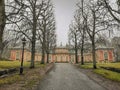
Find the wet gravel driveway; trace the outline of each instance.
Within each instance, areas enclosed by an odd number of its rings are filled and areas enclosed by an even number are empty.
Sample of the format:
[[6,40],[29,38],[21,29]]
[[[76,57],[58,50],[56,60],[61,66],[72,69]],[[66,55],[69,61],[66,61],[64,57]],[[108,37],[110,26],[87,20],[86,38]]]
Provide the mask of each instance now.
[[87,77],[86,75],[81,72],[75,67],[72,65],[68,63],[59,63],[55,64],[54,68],[49,72],[43,80],[42,79],[37,89],[38,90],[105,90],[105,89],[95,82]]

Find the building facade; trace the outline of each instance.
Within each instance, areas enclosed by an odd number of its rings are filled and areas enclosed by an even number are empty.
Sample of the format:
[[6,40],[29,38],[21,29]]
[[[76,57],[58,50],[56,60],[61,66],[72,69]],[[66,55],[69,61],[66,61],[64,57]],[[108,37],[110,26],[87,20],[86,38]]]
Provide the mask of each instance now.
[[[66,62],[75,63],[75,54],[73,49],[70,49],[66,47],[58,47],[53,51],[55,52],[51,52],[49,56],[49,62],[64,63]],[[114,49],[112,48],[97,48],[96,51],[96,58],[97,62],[113,62],[114,60]],[[10,60],[21,60],[22,58],[22,49],[20,48],[14,48],[10,50]],[[31,52],[27,49],[25,49],[24,54],[24,61],[30,61],[31,59]],[[94,61],[92,59],[92,53],[84,53],[84,61],[86,62],[90,62]],[[35,53],[35,61],[41,61],[42,54],[40,53]],[[81,56],[79,52],[78,54],[78,62],[82,61],[81,60]],[[45,61],[47,61],[46,59]]]

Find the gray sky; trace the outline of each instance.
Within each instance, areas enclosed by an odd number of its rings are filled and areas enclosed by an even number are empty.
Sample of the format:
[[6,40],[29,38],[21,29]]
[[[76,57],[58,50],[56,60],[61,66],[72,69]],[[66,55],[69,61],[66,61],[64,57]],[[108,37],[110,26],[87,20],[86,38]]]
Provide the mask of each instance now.
[[53,0],[53,1],[55,8],[55,13],[56,19],[57,25],[56,23],[57,29],[57,43],[59,46],[61,42],[65,45],[68,41],[68,34],[67,36],[69,28],[69,23],[70,25],[72,18],[73,20],[73,16],[75,11],[75,6],[78,0]]

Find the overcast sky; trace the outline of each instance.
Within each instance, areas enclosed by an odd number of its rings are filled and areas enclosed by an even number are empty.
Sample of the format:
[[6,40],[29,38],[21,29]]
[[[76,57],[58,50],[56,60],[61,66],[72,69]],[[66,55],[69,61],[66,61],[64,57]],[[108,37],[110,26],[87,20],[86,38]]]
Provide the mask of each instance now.
[[66,44],[68,41],[68,34],[67,36],[69,28],[69,23],[70,25],[72,18],[73,20],[73,16],[75,11],[75,7],[78,0],[53,0],[54,5],[55,9],[56,23],[57,29],[56,33],[57,31],[57,45],[61,45],[60,44],[62,41],[63,45],[67,45]]

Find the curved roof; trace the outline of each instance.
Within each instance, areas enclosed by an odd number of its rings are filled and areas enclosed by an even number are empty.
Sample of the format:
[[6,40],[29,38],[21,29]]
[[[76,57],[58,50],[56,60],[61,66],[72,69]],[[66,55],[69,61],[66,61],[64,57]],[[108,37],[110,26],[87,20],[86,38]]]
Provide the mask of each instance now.
[[96,49],[96,50],[101,49],[105,49],[103,50],[108,49],[114,49],[114,47],[109,47],[103,46],[98,46]]

